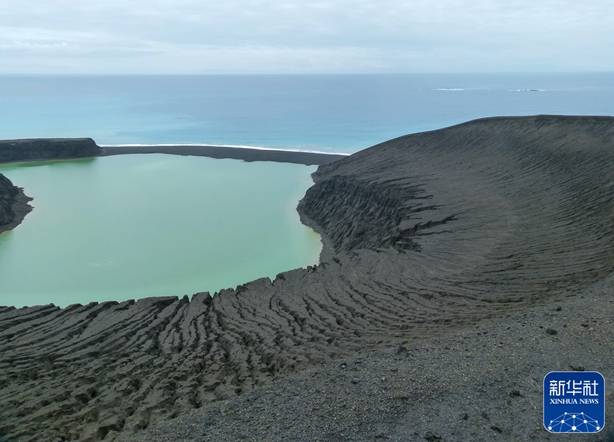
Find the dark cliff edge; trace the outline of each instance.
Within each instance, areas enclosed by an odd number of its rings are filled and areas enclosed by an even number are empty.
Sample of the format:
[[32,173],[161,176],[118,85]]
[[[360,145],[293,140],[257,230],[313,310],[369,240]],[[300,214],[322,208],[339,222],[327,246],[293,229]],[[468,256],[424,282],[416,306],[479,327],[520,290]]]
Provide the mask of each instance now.
[[[240,407],[254,416],[226,423],[227,408],[195,423],[205,432],[220,423],[229,441],[251,432],[239,424],[275,418],[286,432],[293,424],[280,418],[285,408],[266,408],[293,388],[290,384],[262,403],[259,387],[332,361],[336,379],[312,375],[303,394],[316,399],[311,408],[299,407],[318,428],[316,433],[253,433],[255,439],[344,439],[344,435],[327,431],[364,431],[366,441],[397,430],[397,440],[439,440],[439,432],[451,440],[547,440],[538,417],[526,416],[527,410],[541,409],[539,387],[545,370],[567,369],[573,360],[564,342],[578,340],[588,369],[601,369],[608,380],[614,376],[611,360],[603,367],[590,342],[611,342],[612,318],[584,325],[586,311],[603,318],[611,301],[610,283],[614,265],[614,118],[540,116],[482,119],[444,129],[397,138],[320,167],[298,208],[303,220],[324,235],[325,250],[319,265],[257,280],[215,296],[173,297],[74,305],[61,309],[52,305],[0,309],[0,434],[11,440],[113,440],[117,438],[157,440],[149,430],[176,417],[208,410],[221,401],[230,407],[240,397],[252,398]],[[347,389],[374,387],[372,401],[358,409],[345,402],[329,414],[318,414],[318,407],[326,407],[327,391],[344,382],[338,373],[350,366],[333,362],[388,348],[399,348],[383,366],[398,367],[399,372],[375,371],[369,382],[357,378]],[[385,389],[404,370],[409,370],[401,394]],[[380,414],[367,411],[372,404],[389,411],[373,428],[363,423]],[[570,302],[587,301],[579,314],[566,314]],[[439,414],[422,415],[430,406],[447,419],[435,429]],[[481,412],[462,419],[463,403]],[[413,425],[406,435],[401,419],[400,415]],[[362,358],[352,368],[376,363]],[[527,425],[516,425],[522,412]],[[558,329],[544,333],[544,325]],[[302,392],[292,395],[299,402]]]
[[58,138],[56,139],[30,139],[8,140],[0,140],[0,163],[9,162],[32,161],[62,159],[68,159],[97,156],[101,154],[102,150],[91,138],[78,138],[62,139]]
[[25,217],[32,209],[28,203],[31,199],[24,194],[23,190],[13,185],[11,181],[0,173],[0,233],[14,228],[22,222]]

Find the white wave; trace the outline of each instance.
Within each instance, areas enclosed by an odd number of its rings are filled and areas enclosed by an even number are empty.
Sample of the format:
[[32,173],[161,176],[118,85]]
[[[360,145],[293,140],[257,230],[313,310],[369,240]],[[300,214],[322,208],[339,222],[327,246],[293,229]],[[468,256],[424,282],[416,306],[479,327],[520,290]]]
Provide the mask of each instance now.
[[99,144],[100,147],[178,147],[182,146],[193,147],[216,147],[255,150],[288,152],[307,153],[331,155],[339,155],[348,156],[352,153],[344,152],[334,152],[302,149],[290,148],[277,148],[260,146],[242,145],[220,144],[187,143],[172,143],[136,144]]
[[439,91],[454,92],[459,92],[464,91],[467,89],[461,88],[437,88],[433,90]]
[[547,92],[547,90],[546,89],[532,88],[526,88],[522,89],[512,89],[508,91],[511,92],[526,93],[537,92]]

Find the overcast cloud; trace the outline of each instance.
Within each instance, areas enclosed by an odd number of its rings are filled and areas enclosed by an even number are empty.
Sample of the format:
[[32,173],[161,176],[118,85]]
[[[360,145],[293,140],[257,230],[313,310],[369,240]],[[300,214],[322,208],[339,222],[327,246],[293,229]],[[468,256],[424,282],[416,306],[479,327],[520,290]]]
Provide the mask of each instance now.
[[611,0],[580,1],[564,0],[324,0],[318,1],[242,0],[0,0],[0,73],[292,73],[435,72],[576,71],[614,71],[614,7]]

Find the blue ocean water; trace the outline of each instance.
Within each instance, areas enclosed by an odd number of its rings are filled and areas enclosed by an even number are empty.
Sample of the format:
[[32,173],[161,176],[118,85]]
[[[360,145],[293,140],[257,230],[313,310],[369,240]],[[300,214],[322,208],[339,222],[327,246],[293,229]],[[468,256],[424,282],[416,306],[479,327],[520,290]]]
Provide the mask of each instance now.
[[197,143],[249,145],[351,152],[403,134],[437,128],[479,117],[498,115],[521,115],[542,113],[614,115],[614,74],[599,74],[453,75],[388,75],[148,76],[0,76],[0,138],[91,136],[100,144],[118,144]]

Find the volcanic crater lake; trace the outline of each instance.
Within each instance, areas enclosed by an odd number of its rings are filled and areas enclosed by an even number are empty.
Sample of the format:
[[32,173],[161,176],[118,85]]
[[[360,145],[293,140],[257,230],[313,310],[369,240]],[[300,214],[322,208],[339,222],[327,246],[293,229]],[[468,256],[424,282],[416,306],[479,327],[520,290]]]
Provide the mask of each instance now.
[[265,276],[272,277],[281,272],[317,263],[321,247],[320,236],[300,222],[296,206],[312,182],[310,175],[316,167],[265,162],[249,163],[239,161],[165,155],[123,155],[112,157],[65,161],[23,163],[0,166],[0,171],[32,197],[34,209],[15,230],[0,234],[0,305],[20,306],[53,303],[60,306],[93,301],[122,300],[151,296],[181,295],[229,288]]

